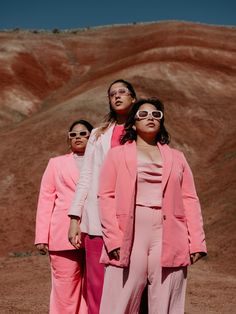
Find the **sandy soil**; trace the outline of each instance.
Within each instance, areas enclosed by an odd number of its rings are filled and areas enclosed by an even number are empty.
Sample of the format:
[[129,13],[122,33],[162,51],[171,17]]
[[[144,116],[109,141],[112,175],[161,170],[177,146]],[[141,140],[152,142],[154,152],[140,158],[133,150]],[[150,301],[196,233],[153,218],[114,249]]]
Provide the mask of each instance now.
[[[50,272],[48,258],[47,256],[36,255],[36,253],[26,256],[22,256],[27,254],[21,253],[20,256],[10,256],[0,259],[0,274],[1,280],[0,293],[1,297],[0,304],[0,314],[21,313],[43,314],[48,313],[48,309],[50,289]],[[187,293],[186,304],[186,314],[231,314],[235,313],[236,302],[235,298],[236,292],[236,277],[232,275],[216,272],[207,258],[197,264],[189,268]]]

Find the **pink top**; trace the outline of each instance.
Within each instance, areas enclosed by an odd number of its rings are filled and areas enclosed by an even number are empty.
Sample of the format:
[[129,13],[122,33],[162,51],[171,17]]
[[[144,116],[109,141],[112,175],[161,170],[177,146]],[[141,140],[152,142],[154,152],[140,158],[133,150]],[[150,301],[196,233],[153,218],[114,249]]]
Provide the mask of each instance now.
[[116,125],[113,130],[113,132],[111,140],[111,147],[119,146],[120,144],[120,138],[123,133],[124,129],[124,125]]
[[162,206],[162,165],[156,163],[152,163],[148,162],[138,161],[137,188],[136,201],[136,205],[151,207],[161,208]]

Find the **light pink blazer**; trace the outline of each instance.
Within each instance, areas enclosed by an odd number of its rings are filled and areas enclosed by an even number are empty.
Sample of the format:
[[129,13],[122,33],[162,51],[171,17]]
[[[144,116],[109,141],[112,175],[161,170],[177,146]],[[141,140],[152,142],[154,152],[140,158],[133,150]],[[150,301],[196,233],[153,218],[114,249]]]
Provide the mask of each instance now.
[[[190,253],[199,252],[206,252],[206,248],[200,204],[195,189],[193,177],[189,166],[182,152],[170,148],[168,145],[162,145],[158,144],[161,154],[163,162],[163,179],[162,183],[163,197],[163,204],[162,208],[163,222],[162,252],[161,261],[162,267],[173,267],[190,265]],[[132,247],[134,219],[135,200],[137,169],[136,143],[132,142],[118,147],[112,148],[108,153],[101,170],[99,193],[99,200],[100,216],[105,246],[102,253],[101,260],[102,263],[125,267],[129,266],[129,259]],[[121,248],[120,255],[120,261],[110,260],[107,253],[117,248]]]
[[40,243],[47,243],[49,246],[49,250],[55,251],[64,250],[70,250],[75,248],[69,243],[67,236],[70,222],[68,215],[68,209],[70,206],[74,195],[75,189],[79,176],[79,172],[72,153],[65,155],[56,157],[50,159],[42,178],[38,202],[36,221],[36,227],[35,244]]
[[97,129],[93,129],[87,144],[84,159],[83,165],[80,172],[80,179],[77,185],[75,195],[73,199],[72,204],[67,214],[77,216],[81,218],[81,223],[80,225],[81,231],[90,235],[98,236],[102,236],[101,225],[99,215],[97,195],[98,191],[99,177],[102,164],[107,153],[111,147],[111,141],[114,127],[114,123],[102,134],[97,139],[96,134]]

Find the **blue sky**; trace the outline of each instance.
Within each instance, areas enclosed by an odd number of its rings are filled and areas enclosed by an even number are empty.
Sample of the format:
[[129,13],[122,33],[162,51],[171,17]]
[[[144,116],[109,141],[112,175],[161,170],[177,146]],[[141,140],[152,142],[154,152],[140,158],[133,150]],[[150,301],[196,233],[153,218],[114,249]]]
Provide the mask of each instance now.
[[111,0],[66,0],[35,0],[1,0],[0,7],[0,30],[17,28],[26,29],[73,29],[87,27],[100,26],[114,24],[123,24],[137,22],[155,22],[163,20],[175,20],[199,22],[208,24],[236,26],[236,0],[226,0],[222,1],[216,0],[140,0],[120,0],[115,1]]

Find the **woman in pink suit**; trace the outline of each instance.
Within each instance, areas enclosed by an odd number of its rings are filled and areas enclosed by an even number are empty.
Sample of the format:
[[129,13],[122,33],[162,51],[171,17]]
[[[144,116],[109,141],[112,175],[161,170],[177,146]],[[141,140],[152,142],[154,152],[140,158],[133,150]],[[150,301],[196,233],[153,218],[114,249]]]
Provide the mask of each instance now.
[[87,314],[87,306],[83,297],[82,284],[84,265],[84,257],[83,250],[77,250],[69,243],[67,235],[70,221],[68,214],[68,208],[70,207],[72,199],[74,195],[76,184],[79,178],[79,174],[87,142],[93,127],[90,123],[84,120],[78,120],[73,123],[69,129],[68,136],[68,140],[70,145],[71,153],[50,159],[42,178],[37,210],[35,244],[41,254],[49,253],[51,267],[52,281],[52,287],[50,299],[50,314]]
[[107,265],[106,267],[100,314],[133,314],[138,313],[142,292],[148,279],[148,300],[149,314],[184,314],[184,308],[187,270],[187,266],[196,261],[206,254],[206,248],[200,204],[197,196],[191,171],[183,153],[168,146],[169,136],[164,125],[164,106],[159,100],[153,98],[138,100],[132,109],[125,125],[125,133],[121,141],[124,145],[111,149],[108,153],[101,170],[99,194],[100,217],[102,226],[104,245],[101,262]]
[[99,217],[97,197],[99,176],[102,163],[107,152],[110,148],[115,146],[120,145],[120,138],[123,132],[126,119],[131,108],[136,99],[135,91],[131,83],[122,79],[118,79],[110,84],[108,91],[108,96],[110,108],[110,112],[107,116],[106,123],[102,126],[93,130],[88,143],[85,154],[85,159],[73,202],[69,212],[71,218],[71,222],[68,236],[70,241],[76,249],[80,247],[79,239],[81,230],[85,235],[86,269],[87,274],[86,279],[87,292],[88,314],[99,314],[100,301],[102,292],[104,273],[104,267],[99,261],[103,244],[101,225]]

